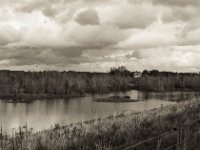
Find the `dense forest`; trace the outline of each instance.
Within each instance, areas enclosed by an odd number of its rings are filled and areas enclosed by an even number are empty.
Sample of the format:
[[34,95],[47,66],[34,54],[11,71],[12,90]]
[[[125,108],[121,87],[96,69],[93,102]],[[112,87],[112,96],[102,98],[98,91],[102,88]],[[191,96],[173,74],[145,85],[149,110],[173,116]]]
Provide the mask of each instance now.
[[200,90],[200,74],[198,73],[183,73],[165,72],[160,72],[156,70],[149,71],[145,70],[144,72],[143,70],[142,76],[139,80],[137,87],[141,90],[154,91],[161,91],[168,90],[166,91],[183,90],[191,90],[196,91]]
[[134,85],[134,78],[131,73],[127,71],[123,66],[118,68],[112,68],[110,73],[101,73],[79,72],[71,72],[73,71],[65,72],[50,71],[36,72],[12,71],[8,71],[6,70],[0,71],[0,95],[23,95],[27,94],[36,95],[67,95],[71,96],[76,95],[81,95],[87,93],[101,93],[117,91],[122,91],[130,89],[131,85]]

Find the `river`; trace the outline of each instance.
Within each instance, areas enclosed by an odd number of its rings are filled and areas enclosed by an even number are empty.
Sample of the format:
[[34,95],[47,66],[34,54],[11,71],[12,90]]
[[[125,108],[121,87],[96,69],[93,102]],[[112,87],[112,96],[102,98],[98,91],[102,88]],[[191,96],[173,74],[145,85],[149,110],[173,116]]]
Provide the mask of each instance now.
[[[2,126],[4,132],[10,133],[13,128],[17,129],[20,126],[27,124],[29,128],[33,128],[35,132],[36,131],[47,129],[56,124],[65,125],[69,124],[83,121],[99,117],[105,117],[111,115],[116,112],[129,111],[133,111],[137,112],[140,111],[144,111],[160,107],[162,104],[163,106],[176,103],[168,100],[181,99],[189,99],[195,97],[195,92],[169,92],[149,93],[141,92],[134,90],[123,93],[115,93],[99,95],[90,95],[83,97],[76,98],[72,98],[67,100],[62,99],[48,100],[36,100],[30,103],[5,103],[0,100],[0,122]],[[135,99],[139,99],[140,101],[136,102],[116,103],[112,102],[106,103],[108,102],[95,102],[95,99],[100,98],[104,98],[113,95],[127,95]]]

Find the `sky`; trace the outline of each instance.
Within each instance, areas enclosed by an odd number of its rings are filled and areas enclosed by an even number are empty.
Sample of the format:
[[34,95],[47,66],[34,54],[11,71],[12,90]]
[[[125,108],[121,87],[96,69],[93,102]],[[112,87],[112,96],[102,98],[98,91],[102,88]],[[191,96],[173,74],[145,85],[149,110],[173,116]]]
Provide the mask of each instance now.
[[200,11],[200,0],[0,0],[0,69],[35,71],[42,70],[53,70],[66,71],[70,70],[81,71],[107,71],[112,67],[125,66],[132,71],[138,70],[138,71],[155,69],[163,71],[192,72],[199,72],[200,70]]

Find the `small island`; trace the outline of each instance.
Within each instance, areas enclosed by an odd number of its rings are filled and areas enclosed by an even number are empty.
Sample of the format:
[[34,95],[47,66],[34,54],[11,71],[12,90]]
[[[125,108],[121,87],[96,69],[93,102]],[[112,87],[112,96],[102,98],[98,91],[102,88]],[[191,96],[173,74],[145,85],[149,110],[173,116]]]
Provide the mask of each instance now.
[[140,101],[136,99],[132,99],[128,96],[109,96],[111,97],[97,99],[94,101],[99,102],[135,102]]

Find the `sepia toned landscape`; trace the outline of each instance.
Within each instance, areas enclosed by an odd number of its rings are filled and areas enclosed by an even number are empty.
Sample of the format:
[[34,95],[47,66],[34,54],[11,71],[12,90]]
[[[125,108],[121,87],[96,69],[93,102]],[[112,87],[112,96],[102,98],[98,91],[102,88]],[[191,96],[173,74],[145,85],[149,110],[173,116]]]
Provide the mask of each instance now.
[[200,0],[194,0],[0,0],[0,150],[200,150],[200,37]]
[[[116,68],[111,68],[110,72],[106,73],[76,72],[58,72],[54,71],[36,72],[10,71],[1,71],[0,75],[1,89],[1,102],[2,108],[1,120],[5,120],[6,124],[1,123],[1,149],[11,149],[99,149],[166,149],[173,145],[172,149],[179,147],[183,148],[187,147],[194,148],[198,147],[199,135],[199,102],[200,74],[196,73],[186,73],[160,72],[156,70],[139,72],[131,72],[123,66]],[[12,120],[17,119],[22,123],[12,128]],[[43,113],[35,116],[30,107],[41,113]],[[54,115],[50,113],[55,113],[57,121],[49,121]],[[4,118],[10,113],[16,117]],[[10,103],[15,111],[9,111]],[[27,109],[26,111],[21,111],[19,107]],[[180,136],[180,141],[176,141],[178,136]],[[12,114],[17,112],[20,116]],[[44,119],[44,122],[38,118]],[[11,128],[4,127],[8,125]],[[47,109],[41,111],[40,109]]]

